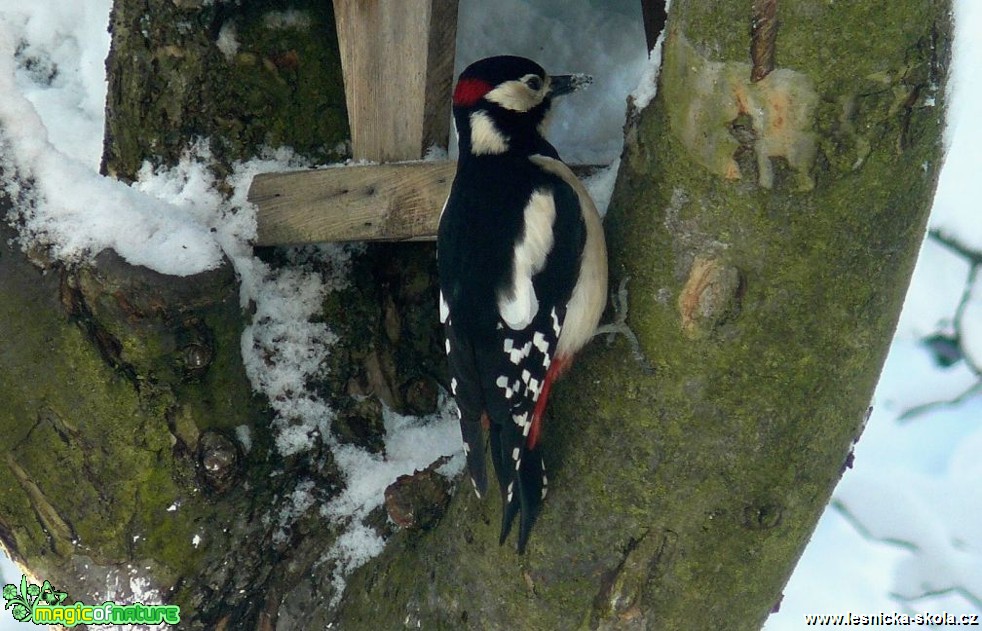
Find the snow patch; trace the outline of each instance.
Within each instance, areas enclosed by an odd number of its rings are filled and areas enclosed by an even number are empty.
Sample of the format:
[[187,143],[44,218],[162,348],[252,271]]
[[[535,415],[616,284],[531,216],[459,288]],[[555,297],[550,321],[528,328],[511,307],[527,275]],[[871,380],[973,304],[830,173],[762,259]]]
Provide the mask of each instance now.
[[308,29],[311,24],[311,19],[308,13],[293,9],[282,11],[275,11],[267,13],[264,17],[264,21],[267,28],[272,29],[285,29],[290,28],[302,30]]
[[235,426],[235,433],[238,440],[242,447],[245,454],[247,454],[251,451],[252,445],[252,436],[251,429],[248,425],[244,425]]
[[611,164],[588,177],[583,179],[583,183],[587,189],[596,206],[601,217],[605,217],[614,189],[620,164],[620,158],[616,158]]
[[654,46],[650,52],[638,85],[630,95],[631,102],[637,111],[645,109],[656,96],[659,73],[660,73],[665,35],[665,30],[658,37]]
[[383,410],[385,433],[385,458],[348,445],[337,445],[334,449],[335,462],[344,475],[346,482],[344,491],[321,509],[321,514],[335,523],[347,524],[345,533],[325,555],[324,560],[336,560],[332,581],[336,589],[335,604],[341,597],[347,575],[381,552],[382,540],[374,531],[364,526],[363,521],[373,510],[382,505],[385,488],[398,477],[423,469],[442,457],[450,456],[449,461],[440,467],[437,472],[453,479],[463,471],[464,461],[457,418],[454,412],[452,399],[444,395],[440,399],[438,412],[425,418],[400,415],[387,408]]
[[227,22],[221,27],[216,41],[216,45],[228,61],[232,61],[235,57],[240,47],[236,25],[232,22]]

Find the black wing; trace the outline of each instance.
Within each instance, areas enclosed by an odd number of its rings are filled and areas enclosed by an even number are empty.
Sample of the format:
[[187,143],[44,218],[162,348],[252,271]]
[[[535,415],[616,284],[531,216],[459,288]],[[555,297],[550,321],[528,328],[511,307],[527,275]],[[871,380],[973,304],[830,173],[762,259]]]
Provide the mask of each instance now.
[[[493,182],[479,188],[473,185],[474,178],[464,180],[459,173],[441,219],[438,239],[441,294],[441,319],[444,323],[452,389],[457,405],[470,477],[479,495],[486,493],[487,477],[484,462],[483,427],[489,426],[492,459],[503,502],[501,542],[508,536],[515,516],[521,511],[518,548],[523,551],[546,490],[545,470],[538,449],[529,449],[528,440],[535,405],[543,388],[576,279],[586,236],[578,196],[566,182],[534,167],[535,172],[509,183]],[[556,208],[552,246],[541,269],[530,279],[539,306],[530,323],[520,329],[510,329],[498,311],[498,294],[513,281],[515,245],[521,240],[524,207],[534,191],[551,193]],[[494,236],[515,233],[515,241],[502,242]],[[500,210],[513,207],[518,212],[508,215]]]

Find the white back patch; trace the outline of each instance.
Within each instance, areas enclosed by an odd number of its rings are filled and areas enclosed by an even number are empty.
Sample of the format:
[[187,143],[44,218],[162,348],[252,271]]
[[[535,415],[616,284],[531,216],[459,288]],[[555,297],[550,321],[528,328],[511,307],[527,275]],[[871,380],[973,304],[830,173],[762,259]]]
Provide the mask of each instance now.
[[556,214],[555,202],[551,193],[544,191],[535,191],[531,196],[524,210],[524,234],[514,247],[513,266],[513,279],[509,289],[500,293],[498,297],[498,308],[503,321],[513,330],[521,330],[526,328],[537,314],[539,304],[531,278],[542,269],[554,242],[553,226]]
[[508,150],[508,139],[500,132],[486,112],[476,111],[470,114],[471,140],[471,151],[473,155],[500,154]]

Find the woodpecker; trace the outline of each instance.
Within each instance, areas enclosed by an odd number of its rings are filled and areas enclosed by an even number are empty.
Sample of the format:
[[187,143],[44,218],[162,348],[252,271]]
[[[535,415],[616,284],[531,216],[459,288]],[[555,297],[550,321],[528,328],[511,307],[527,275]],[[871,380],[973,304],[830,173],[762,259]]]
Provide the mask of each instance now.
[[440,282],[440,318],[444,328],[453,395],[456,402],[469,475],[479,498],[486,493],[485,430],[489,435],[491,458],[501,493],[503,508],[499,543],[504,543],[519,512],[518,551],[524,553],[533,522],[547,491],[548,480],[539,449],[543,416],[552,384],[593,335],[605,306],[607,293],[607,257],[601,219],[587,191],[544,136],[552,100],[591,81],[584,75],[549,76],[537,63],[517,56],[498,56],[476,61],[461,73],[453,93],[453,115],[459,143],[459,156],[455,178],[440,217],[438,236],[438,267]]

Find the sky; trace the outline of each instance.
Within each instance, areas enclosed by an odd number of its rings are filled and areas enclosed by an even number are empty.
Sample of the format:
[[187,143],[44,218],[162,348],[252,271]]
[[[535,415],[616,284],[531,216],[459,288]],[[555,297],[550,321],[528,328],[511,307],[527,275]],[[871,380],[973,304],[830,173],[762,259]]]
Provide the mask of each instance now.
[[[47,238],[59,257],[75,262],[111,246],[131,262],[180,276],[216,266],[224,254],[232,261],[242,282],[241,301],[256,303],[256,318],[242,335],[243,358],[255,389],[278,401],[274,423],[278,448],[285,454],[302,451],[314,435],[324,436],[333,411],[303,384],[330,353],[335,339],[328,323],[310,322],[325,293],[343,286],[350,247],[324,246],[315,255],[333,259],[338,274],[325,278],[299,260],[295,269],[271,270],[251,254],[256,219],[244,195],[254,173],[304,166],[287,151],[272,152],[235,170],[236,196],[223,202],[204,164],[208,151],[202,146],[174,169],[158,172],[146,168],[132,188],[98,176],[105,93],[104,59],[110,43],[106,29],[111,1],[0,0],[0,167],[36,178],[38,184],[33,206],[23,214],[28,239]],[[971,283],[969,264],[945,247],[929,239],[923,246],[895,338],[873,401],[873,414],[856,449],[855,466],[846,473],[784,593],[780,611],[767,620],[767,631],[802,628],[806,614],[982,613],[982,401],[979,395],[962,396],[980,381],[964,358],[943,369],[932,350],[923,340],[934,334],[960,334],[961,348],[977,366],[982,365],[982,281]],[[571,162],[604,164],[619,155],[626,95],[651,81],[637,2],[503,0],[493,4],[461,0],[456,72],[470,62],[490,54],[509,53],[533,57],[553,73],[588,72],[596,78],[592,88],[560,103],[551,132],[559,151]],[[977,205],[982,196],[982,124],[974,113],[982,111],[982,1],[955,0],[957,30],[946,135],[947,156],[929,224],[982,253],[982,223]],[[386,483],[443,455],[454,455],[444,473],[460,471],[460,439],[446,405],[429,420],[386,415],[388,461],[357,450],[330,444],[352,483],[346,492],[321,510],[325,521],[365,514],[378,505]],[[376,555],[383,543],[354,519],[331,555],[348,571]],[[284,525],[312,507],[309,484],[299,481],[292,508],[280,516]],[[19,581],[19,572],[4,560],[0,565],[1,583]],[[7,611],[0,612],[0,631],[36,626],[16,624]],[[593,188],[601,197],[611,184],[610,176]],[[307,420],[297,426],[284,420],[298,416]]]

